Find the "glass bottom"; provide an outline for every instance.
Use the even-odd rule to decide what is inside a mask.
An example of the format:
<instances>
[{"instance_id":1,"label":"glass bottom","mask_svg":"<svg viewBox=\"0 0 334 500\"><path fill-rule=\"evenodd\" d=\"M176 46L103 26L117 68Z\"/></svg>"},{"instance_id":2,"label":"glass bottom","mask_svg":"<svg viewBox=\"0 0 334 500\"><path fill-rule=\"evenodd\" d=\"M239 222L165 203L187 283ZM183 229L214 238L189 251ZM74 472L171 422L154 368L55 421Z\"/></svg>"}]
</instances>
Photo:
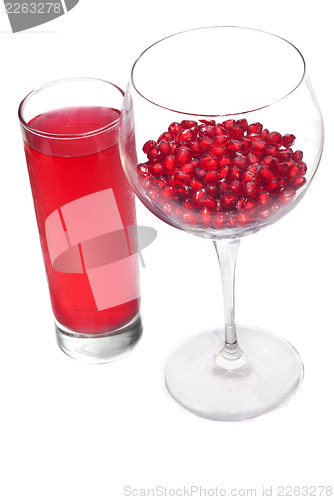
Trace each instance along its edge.
<instances>
[{"instance_id":1,"label":"glass bottom","mask_svg":"<svg viewBox=\"0 0 334 500\"><path fill-rule=\"evenodd\" d=\"M119 329L101 334L85 334L74 332L63 326L55 320L56 337L59 347L68 355L77 360L92 363L106 363L116 360L124 355L135 346L142 334L142 324L140 315L138 314L130 322Z\"/></svg>"},{"instance_id":2,"label":"glass bottom","mask_svg":"<svg viewBox=\"0 0 334 500\"><path fill-rule=\"evenodd\" d=\"M237 326L238 344L244 353L237 362L222 360L221 349L224 344L224 330L207 330L187 339L174 348L165 365L165 382L167 390L174 399L186 409L200 417L218 421L234 421L254 418L278 408L284 404L294 395L302 381L304 371L302 361L297 351L285 340L258 328Z\"/></svg>"}]
</instances>

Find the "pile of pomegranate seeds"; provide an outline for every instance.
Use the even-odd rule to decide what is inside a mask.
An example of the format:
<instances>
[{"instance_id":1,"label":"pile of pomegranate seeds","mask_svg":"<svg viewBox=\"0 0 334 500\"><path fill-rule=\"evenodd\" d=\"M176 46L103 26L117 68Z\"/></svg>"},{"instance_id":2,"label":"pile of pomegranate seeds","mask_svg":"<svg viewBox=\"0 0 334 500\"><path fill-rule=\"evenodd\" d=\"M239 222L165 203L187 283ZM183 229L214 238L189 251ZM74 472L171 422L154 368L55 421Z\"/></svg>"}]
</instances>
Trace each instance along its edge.
<instances>
[{"instance_id":1,"label":"pile of pomegranate seeds","mask_svg":"<svg viewBox=\"0 0 334 500\"><path fill-rule=\"evenodd\" d=\"M296 137L291 134L282 135L276 131L271 132L258 122L249 125L246 119L235 120L231 119L220 123L210 120L174 122L168 127L168 131L161 134L157 141L149 140L143 145L143 150L149 160L136 166L144 192L165 211L166 215L177 217L186 224L219 229L240 226L250 226L268 217L295 197L296 191L306 183L305 175L307 170L306 164L302 161L303 151L291 149Z\"/></svg>"}]
</instances>

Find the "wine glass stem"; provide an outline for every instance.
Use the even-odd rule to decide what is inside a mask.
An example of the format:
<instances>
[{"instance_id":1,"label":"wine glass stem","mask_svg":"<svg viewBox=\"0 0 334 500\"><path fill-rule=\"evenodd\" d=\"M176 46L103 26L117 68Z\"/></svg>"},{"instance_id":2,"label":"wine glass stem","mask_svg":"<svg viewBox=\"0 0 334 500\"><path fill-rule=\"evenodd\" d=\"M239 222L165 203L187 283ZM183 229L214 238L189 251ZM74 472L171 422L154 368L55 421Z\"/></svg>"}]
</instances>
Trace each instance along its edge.
<instances>
[{"instance_id":1,"label":"wine glass stem","mask_svg":"<svg viewBox=\"0 0 334 500\"><path fill-rule=\"evenodd\" d=\"M226 239L215 240L214 243L217 254L219 260L222 282L224 301L225 331L225 342L223 347L221 353L225 360L239 360L244 355L238 345L235 321L235 268L240 239L236 238L225 240Z\"/></svg>"}]
</instances>

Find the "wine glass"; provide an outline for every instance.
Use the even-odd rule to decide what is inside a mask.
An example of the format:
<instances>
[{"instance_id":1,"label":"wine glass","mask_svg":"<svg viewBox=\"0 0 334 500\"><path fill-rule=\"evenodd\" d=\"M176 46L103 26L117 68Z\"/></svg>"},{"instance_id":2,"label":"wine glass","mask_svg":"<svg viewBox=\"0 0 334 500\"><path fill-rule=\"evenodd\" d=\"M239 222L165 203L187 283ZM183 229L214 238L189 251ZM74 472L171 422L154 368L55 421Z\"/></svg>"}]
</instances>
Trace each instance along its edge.
<instances>
[{"instance_id":1,"label":"wine glass","mask_svg":"<svg viewBox=\"0 0 334 500\"><path fill-rule=\"evenodd\" d=\"M213 420L232 421L252 418L280 407L296 392L303 378L303 364L297 351L285 340L258 328L235 326L234 285L235 267L240 238L279 220L299 202L310 185L320 160L323 144L323 124L320 110L305 70L304 58L294 45L278 36L254 29L226 26L216 26L185 31L163 39L146 49L134 63L123 103L120 122L120 149L123 168L135 192L147 208L165 222L179 229L213 240L219 260L223 286L225 327L204 331L185 340L174 349L165 365L165 385L172 397L185 408L199 416Z\"/></svg>"}]
</instances>

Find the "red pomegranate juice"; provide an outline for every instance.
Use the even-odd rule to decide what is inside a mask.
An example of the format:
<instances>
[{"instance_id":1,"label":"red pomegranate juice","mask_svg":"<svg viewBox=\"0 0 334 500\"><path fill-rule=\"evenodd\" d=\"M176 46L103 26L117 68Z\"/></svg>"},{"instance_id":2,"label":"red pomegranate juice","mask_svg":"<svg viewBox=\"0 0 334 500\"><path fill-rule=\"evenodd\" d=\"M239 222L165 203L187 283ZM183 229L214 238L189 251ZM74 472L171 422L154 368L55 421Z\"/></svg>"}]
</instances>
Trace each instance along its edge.
<instances>
[{"instance_id":1,"label":"red pomegranate juice","mask_svg":"<svg viewBox=\"0 0 334 500\"><path fill-rule=\"evenodd\" d=\"M132 254L126 228L136 224L134 196L121 167L118 145L118 110L102 107L81 107L56 110L35 117L28 123L32 130L24 129L24 143L37 220L53 310L56 320L68 329L81 333L96 334L114 330L130 321L139 312L138 270L134 260L126 257ZM110 237L114 231L124 235L125 248L122 255L109 257L108 253L112 244Z\"/></svg>"}]
</instances>

